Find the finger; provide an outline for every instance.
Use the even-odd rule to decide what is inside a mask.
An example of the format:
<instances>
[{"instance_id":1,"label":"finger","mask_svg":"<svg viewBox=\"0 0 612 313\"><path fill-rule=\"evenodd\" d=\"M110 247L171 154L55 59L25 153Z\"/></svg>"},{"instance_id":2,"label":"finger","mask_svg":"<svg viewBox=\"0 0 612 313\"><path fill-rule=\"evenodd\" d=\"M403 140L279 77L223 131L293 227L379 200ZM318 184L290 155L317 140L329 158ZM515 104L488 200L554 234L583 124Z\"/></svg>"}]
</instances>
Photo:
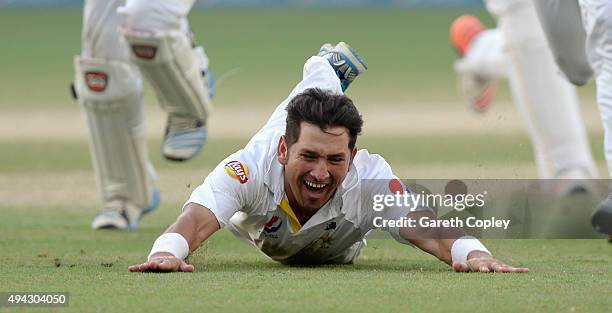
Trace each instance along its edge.
<instances>
[{"instance_id":1,"label":"finger","mask_svg":"<svg viewBox=\"0 0 612 313\"><path fill-rule=\"evenodd\" d=\"M157 269L160 271L168 272L171 271L176 271L180 268L180 263L174 261L176 260L167 259L163 259L159 264Z\"/></svg>"},{"instance_id":2,"label":"finger","mask_svg":"<svg viewBox=\"0 0 612 313\"><path fill-rule=\"evenodd\" d=\"M529 272L529 270L528 268L518 267L520 268L514 267L508 267L508 272L511 273L525 273Z\"/></svg>"},{"instance_id":3,"label":"finger","mask_svg":"<svg viewBox=\"0 0 612 313\"><path fill-rule=\"evenodd\" d=\"M504 268L505 270L506 265L504 264L496 263L492 263L491 266L492 270L497 273L499 272L503 272Z\"/></svg>"},{"instance_id":4,"label":"finger","mask_svg":"<svg viewBox=\"0 0 612 313\"><path fill-rule=\"evenodd\" d=\"M148 271L149 267L148 262L144 263L143 263L139 265L138 271L140 272L144 272Z\"/></svg>"},{"instance_id":5,"label":"finger","mask_svg":"<svg viewBox=\"0 0 612 313\"><path fill-rule=\"evenodd\" d=\"M453 269L457 272L467 272L469 271L469 267L466 263L462 262L454 262L452 265Z\"/></svg>"},{"instance_id":6,"label":"finger","mask_svg":"<svg viewBox=\"0 0 612 313\"><path fill-rule=\"evenodd\" d=\"M159 261L154 259L154 260L147 262L147 270L150 271L157 271L160 263L162 263Z\"/></svg>"},{"instance_id":7,"label":"finger","mask_svg":"<svg viewBox=\"0 0 612 313\"><path fill-rule=\"evenodd\" d=\"M492 269L490 268L491 262L487 260L482 261L477 259L473 259L467 262L469 266L471 271L476 272L481 272L486 273L491 272Z\"/></svg>"},{"instance_id":8,"label":"finger","mask_svg":"<svg viewBox=\"0 0 612 313\"><path fill-rule=\"evenodd\" d=\"M478 268L478 272L489 273L491 271L488 265L480 265Z\"/></svg>"},{"instance_id":9,"label":"finger","mask_svg":"<svg viewBox=\"0 0 612 313\"><path fill-rule=\"evenodd\" d=\"M503 273L509 273L513 272L512 267L506 264L502 264L504 263L500 264L499 265L499 270L496 270L496 272Z\"/></svg>"},{"instance_id":10,"label":"finger","mask_svg":"<svg viewBox=\"0 0 612 313\"><path fill-rule=\"evenodd\" d=\"M529 269L527 268L522 268L510 266L502 263L499 272L502 273L524 273L529 272Z\"/></svg>"},{"instance_id":11,"label":"finger","mask_svg":"<svg viewBox=\"0 0 612 313\"><path fill-rule=\"evenodd\" d=\"M141 264L134 264L136 265L132 265L128 266L128 271L131 272L138 272L139 270L139 265Z\"/></svg>"},{"instance_id":12,"label":"finger","mask_svg":"<svg viewBox=\"0 0 612 313\"><path fill-rule=\"evenodd\" d=\"M193 265L182 262L180 266L180 271L185 272L193 272L195 271L195 267Z\"/></svg>"}]
</instances>

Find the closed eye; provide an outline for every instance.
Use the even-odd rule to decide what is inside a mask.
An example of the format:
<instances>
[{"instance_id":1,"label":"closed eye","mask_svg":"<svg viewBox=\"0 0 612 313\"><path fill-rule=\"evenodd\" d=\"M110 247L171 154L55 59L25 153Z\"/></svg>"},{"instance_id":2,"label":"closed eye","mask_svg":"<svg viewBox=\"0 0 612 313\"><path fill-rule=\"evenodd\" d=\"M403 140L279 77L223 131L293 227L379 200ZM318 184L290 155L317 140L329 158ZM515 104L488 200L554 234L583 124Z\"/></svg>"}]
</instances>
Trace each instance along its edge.
<instances>
[{"instance_id":1,"label":"closed eye","mask_svg":"<svg viewBox=\"0 0 612 313\"><path fill-rule=\"evenodd\" d=\"M306 153L301 153L300 156L305 159L311 161L311 160L315 160L318 156L314 154Z\"/></svg>"},{"instance_id":2,"label":"closed eye","mask_svg":"<svg viewBox=\"0 0 612 313\"><path fill-rule=\"evenodd\" d=\"M328 160L333 163L339 163L344 161L344 158L342 157L329 157Z\"/></svg>"}]
</instances>

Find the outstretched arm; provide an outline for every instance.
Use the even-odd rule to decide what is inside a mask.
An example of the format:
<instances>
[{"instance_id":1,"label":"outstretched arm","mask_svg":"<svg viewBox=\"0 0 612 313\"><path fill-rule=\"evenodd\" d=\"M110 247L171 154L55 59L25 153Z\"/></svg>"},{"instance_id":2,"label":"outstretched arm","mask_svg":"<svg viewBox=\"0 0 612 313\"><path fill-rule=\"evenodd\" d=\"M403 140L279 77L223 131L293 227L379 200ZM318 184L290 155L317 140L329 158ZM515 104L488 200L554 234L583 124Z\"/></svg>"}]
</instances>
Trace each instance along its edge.
<instances>
[{"instance_id":1,"label":"outstretched arm","mask_svg":"<svg viewBox=\"0 0 612 313\"><path fill-rule=\"evenodd\" d=\"M185 208L174 224L169 227L165 234L170 234L179 241L175 245L166 250L182 249L181 244L182 239L178 236L182 236L188 245L188 251L182 251L188 253L195 251L202 243L215 232L221 228L214 214L207 208L201 205L193 203L189 203ZM194 266L186 263L181 255L176 255L170 252L161 251L157 252L153 251L149 257L147 262L132 265L127 268L131 272L171 272L175 271L192 272L195 270ZM156 241L154 248L158 245Z\"/></svg>"},{"instance_id":2,"label":"outstretched arm","mask_svg":"<svg viewBox=\"0 0 612 313\"><path fill-rule=\"evenodd\" d=\"M493 256L476 238L464 238L465 234L463 230L459 228L425 228L418 226L416 227L404 227L400 229L400 236L409 241L420 249L433 255L442 261L452 266L455 271L460 272L486 272L519 273L528 272L529 268L514 267L497 260ZM434 213L429 211L419 211L410 213L407 217L416 220L422 218L437 219Z\"/></svg>"}]
</instances>

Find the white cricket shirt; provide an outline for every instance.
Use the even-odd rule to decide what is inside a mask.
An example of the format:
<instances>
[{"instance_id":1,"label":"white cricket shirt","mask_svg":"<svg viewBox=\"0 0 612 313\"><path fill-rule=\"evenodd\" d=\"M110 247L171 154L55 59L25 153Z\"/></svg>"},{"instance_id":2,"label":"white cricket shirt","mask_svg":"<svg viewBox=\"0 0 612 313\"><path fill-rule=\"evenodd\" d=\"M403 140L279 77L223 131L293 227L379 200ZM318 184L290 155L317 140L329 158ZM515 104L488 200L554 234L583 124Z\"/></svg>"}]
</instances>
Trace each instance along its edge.
<instances>
[{"instance_id":1,"label":"white cricket shirt","mask_svg":"<svg viewBox=\"0 0 612 313\"><path fill-rule=\"evenodd\" d=\"M222 227L226 226L238 237L254 245L262 252L274 260L284 263L350 263L357 256L367 233L374 228L373 219L378 216L388 219L396 219L408 215L409 209L405 207L394 207L379 211L372 210L372 198L374 194L389 193L387 182L396 178L387 162L379 155L369 154L367 150L359 150L347 175L332 198L313 216L303 225L299 223L287 201L283 181L284 171L276 156L279 139L285 132L286 106L291 96L276 109L268 122L243 149L232 154L222 161L193 192L187 203L192 202L210 209ZM318 59L310 59L309 72L305 71L304 79L291 94L296 94L310 87L316 87L338 91L340 87L337 77L326 61L320 63ZM386 228L392 237L403 243L409 243L400 237L398 228ZM374 178L384 183L373 184L363 182Z\"/></svg>"}]
</instances>

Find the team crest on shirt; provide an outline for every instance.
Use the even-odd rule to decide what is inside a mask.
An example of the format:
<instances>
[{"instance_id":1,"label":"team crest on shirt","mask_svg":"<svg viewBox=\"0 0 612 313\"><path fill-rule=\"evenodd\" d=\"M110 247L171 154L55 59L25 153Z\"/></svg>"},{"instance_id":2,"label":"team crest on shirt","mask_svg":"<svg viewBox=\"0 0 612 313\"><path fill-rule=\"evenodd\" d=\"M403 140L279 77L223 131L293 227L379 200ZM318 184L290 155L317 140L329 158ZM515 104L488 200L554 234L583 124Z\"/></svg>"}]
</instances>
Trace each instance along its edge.
<instances>
[{"instance_id":1,"label":"team crest on shirt","mask_svg":"<svg viewBox=\"0 0 612 313\"><path fill-rule=\"evenodd\" d=\"M274 215L265 225L263 230L266 235L277 232L280 228L282 224L282 221L278 216Z\"/></svg>"},{"instance_id":2,"label":"team crest on shirt","mask_svg":"<svg viewBox=\"0 0 612 313\"><path fill-rule=\"evenodd\" d=\"M320 244L320 249L328 249L330 248L332 244L333 238L331 235L327 234L325 234L319 238Z\"/></svg>"},{"instance_id":3,"label":"team crest on shirt","mask_svg":"<svg viewBox=\"0 0 612 313\"><path fill-rule=\"evenodd\" d=\"M242 184L246 183L248 180L249 171L247 166L243 163L239 161L230 161L225 165L225 169L228 174L233 178L237 180Z\"/></svg>"}]
</instances>

